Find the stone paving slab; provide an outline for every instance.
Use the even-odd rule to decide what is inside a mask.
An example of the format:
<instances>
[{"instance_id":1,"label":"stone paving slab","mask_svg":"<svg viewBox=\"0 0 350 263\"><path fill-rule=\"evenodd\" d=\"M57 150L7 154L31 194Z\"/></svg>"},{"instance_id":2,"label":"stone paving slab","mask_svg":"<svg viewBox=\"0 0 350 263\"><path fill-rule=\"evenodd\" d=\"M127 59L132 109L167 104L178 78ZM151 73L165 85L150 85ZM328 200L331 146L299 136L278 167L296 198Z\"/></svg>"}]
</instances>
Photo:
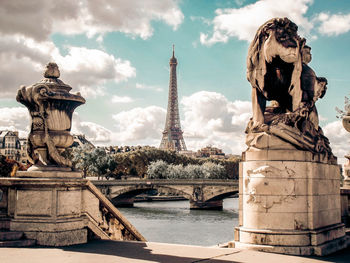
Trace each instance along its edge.
<instances>
[{"instance_id":1,"label":"stone paving slab","mask_svg":"<svg viewBox=\"0 0 350 263\"><path fill-rule=\"evenodd\" d=\"M231 262L250 263L261 263L265 262L272 263L306 263L337 262L341 263L350 262L350 248L326 257L303 257L291 256L230 248L213 248L194 246L169 244L149 242L131 242L109 241L94 241L87 244L56 248L37 247L31 248L0 248L0 263L42 263L74 263L78 262L87 263L93 263L97 262L104 263L113 263L117 262L124 263L144 263L148 262L171 263L194 263L198 262L205 263L227 263Z\"/></svg>"}]
</instances>

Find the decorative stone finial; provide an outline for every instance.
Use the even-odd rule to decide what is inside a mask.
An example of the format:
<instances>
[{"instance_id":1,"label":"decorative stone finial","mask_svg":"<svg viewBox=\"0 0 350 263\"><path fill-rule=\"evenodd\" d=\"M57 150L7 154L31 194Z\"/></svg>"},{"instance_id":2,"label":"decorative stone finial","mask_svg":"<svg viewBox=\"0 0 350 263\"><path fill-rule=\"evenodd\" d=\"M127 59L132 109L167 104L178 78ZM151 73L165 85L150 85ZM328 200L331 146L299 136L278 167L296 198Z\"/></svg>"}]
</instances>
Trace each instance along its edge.
<instances>
[{"instance_id":1,"label":"decorative stone finial","mask_svg":"<svg viewBox=\"0 0 350 263\"><path fill-rule=\"evenodd\" d=\"M60 76L60 72L58 66L55 62L50 62L46 65L46 69L44 73L44 77L47 78L59 78Z\"/></svg>"},{"instance_id":2,"label":"decorative stone finial","mask_svg":"<svg viewBox=\"0 0 350 263\"><path fill-rule=\"evenodd\" d=\"M71 87L59 80L60 72L56 63L51 62L47 64L44 74L44 79L39 82L28 87L22 86L19 90L16 97L17 101L25 105L28 109L30 113L32 121L31 126L31 130L28 139L28 148L27 148L29 160L34 164L30 169L31 171L40 170L38 171L58 170L71 171L72 162L60 154L73 143L74 139L70 133L72 121L72 116L74 109L80 105L85 103L85 99L79 94L70 94Z\"/></svg>"}]
</instances>

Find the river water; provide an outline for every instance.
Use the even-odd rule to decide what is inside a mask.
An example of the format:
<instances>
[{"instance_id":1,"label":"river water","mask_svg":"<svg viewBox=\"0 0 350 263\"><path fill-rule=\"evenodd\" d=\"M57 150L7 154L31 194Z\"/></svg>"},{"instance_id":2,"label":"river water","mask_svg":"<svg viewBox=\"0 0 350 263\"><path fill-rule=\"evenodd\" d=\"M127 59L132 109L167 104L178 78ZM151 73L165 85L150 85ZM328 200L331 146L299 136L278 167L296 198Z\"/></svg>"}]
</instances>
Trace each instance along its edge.
<instances>
[{"instance_id":1,"label":"river water","mask_svg":"<svg viewBox=\"0 0 350 263\"><path fill-rule=\"evenodd\" d=\"M211 246L233 240L234 227L238 225L238 198L228 198L224 200L222 211L190 210L189 205L189 201L171 201L135 203L133 208L118 208L124 215L148 241L155 242L196 245L205 246Z\"/></svg>"}]
</instances>

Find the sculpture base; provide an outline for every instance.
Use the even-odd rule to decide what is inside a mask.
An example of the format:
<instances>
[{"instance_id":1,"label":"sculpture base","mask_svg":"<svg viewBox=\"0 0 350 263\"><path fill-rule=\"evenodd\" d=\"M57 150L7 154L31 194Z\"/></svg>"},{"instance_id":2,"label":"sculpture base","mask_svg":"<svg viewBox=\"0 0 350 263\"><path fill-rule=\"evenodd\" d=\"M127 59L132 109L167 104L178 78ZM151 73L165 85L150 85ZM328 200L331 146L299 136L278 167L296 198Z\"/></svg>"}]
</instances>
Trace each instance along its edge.
<instances>
[{"instance_id":1,"label":"sculpture base","mask_svg":"<svg viewBox=\"0 0 350 263\"><path fill-rule=\"evenodd\" d=\"M236 247L243 247L272 252L299 255L325 255L346 247L347 243L344 226L341 222L340 193L340 170L338 165L334 164L334 158L328 159L326 155L314 154L310 152L290 149L277 149L269 150L249 149L244 154L244 161L240 166L239 190L240 196L239 214L240 212L239 225L235 232Z\"/></svg>"},{"instance_id":2,"label":"sculpture base","mask_svg":"<svg viewBox=\"0 0 350 263\"><path fill-rule=\"evenodd\" d=\"M235 241L233 247L237 248L250 249L266 252L275 253L294 255L311 255L324 256L345 248L349 245L350 239L345 234L345 229L343 224L337 224L332 226L312 231L286 231L282 229L273 231L265 230L259 230L245 229L242 227L235 228Z\"/></svg>"},{"instance_id":3,"label":"sculpture base","mask_svg":"<svg viewBox=\"0 0 350 263\"><path fill-rule=\"evenodd\" d=\"M65 179L49 178L14 178L13 186L8 189L8 213L11 218L10 226L10 230L24 232L27 238L37 240L37 245L50 246L64 246L68 245L86 243L88 235L86 225L86 216L82 213L83 199L83 192L86 187L86 180L78 179L67 179L68 174ZM24 177L31 177L34 172L17 172Z\"/></svg>"},{"instance_id":4,"label":"sculpture base","mask_svg":"<svg viewBox=\"0 0 350 263\"><path fill-rule=\"evenodd\" d=\"M80 172L76 172L68 171L70 172L58 171L19 171L16 173L16 177L23 178L82 178L82 173Z\"/></svg>"},{"instance_id":5,"label":"sculpture base","mask_svg":"<svg viewBox=\"0 0 350 263\"><path fill-rule=\"evenodd\" d=\"M45 172L70 172L73 170L69 167L64 167L52 165L42 166L37 165L33 165L27 170L30 172L40 172L38 171Z\"/></svg>"}]
</instances>

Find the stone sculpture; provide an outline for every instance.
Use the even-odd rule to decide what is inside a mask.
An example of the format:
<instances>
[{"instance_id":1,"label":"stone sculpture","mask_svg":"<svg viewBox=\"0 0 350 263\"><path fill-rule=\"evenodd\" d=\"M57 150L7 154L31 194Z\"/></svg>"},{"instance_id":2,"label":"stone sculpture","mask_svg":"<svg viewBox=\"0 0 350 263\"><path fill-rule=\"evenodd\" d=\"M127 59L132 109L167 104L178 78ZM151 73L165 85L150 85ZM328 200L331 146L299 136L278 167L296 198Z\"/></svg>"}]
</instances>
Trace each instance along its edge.
<instances>
[{"instance_id":1,"label":"stone sculpture","mask_svg":"<svg viewBox=\"0 0 350 263\"><path fill-rule=\"evenodd\" d=\"M322 133L315 104L318 99L324 96L327 86L327 80L316 76L315 72L308 65L311 59L310 47L305 44L306 40L300 37L297 32L297 26L287 18L275 18L268 21L260 27L249 49L247 65L247 76L252 88L253 117L248 124L246 141L248 148L242 155L239 185L239 227L235 228L235 247L297 255L325 255L346 247L345 227L341 222L339 186L339 178L340 170L336 159L333 155L327 138ZM272 101L270 105L266 106L268 100Z\"/></svg>"},{"instance_id":2,"label":"stone sculpture","mask_svg":"<svg viewBox=\"0 0 350 263\"><path fill-rule=\"evenodd\" d=\"M328 155L330 159L334 158L328 139L324 136L319 124L318 115L315 103L318 99L323 97L327 88L327 80L316 76L315 72L307 65L311 60L310 47L306 45L306 40L298 35L298 27L287 18L274 18L263 24L258 30L249 48L247 60L247 78L252 87L252 95L253 117L246 128L247 138L246 144L251 148L264 149L268 147L274 149L299 149ZM272 101L270 106L266 106L267 101Z\"/></svg>"},{"instance_id":3,"label":"stone sculpture","mask_svg":"<svg viewBox=\"0 0 350 263\"><path fill-rule=\"evenodd\" d=\"M72 162L61 155L62 152L73 143L73 137L70 133L72 120L72 116L74 109L80 105L85 103L85 99L78 93L76 95L68 92L73 88L59 80L60 72L56 63L48 63L44 75L44 79L37 83L29 87L22 86L18 91L16 100L24 105L28 108L32 120L30 133L28 139L28 154L30 161L34 164L30 169L31 171L40 170L44 171L51 170L60 170L71 171Z\"/></svg>"}]
</instances>

